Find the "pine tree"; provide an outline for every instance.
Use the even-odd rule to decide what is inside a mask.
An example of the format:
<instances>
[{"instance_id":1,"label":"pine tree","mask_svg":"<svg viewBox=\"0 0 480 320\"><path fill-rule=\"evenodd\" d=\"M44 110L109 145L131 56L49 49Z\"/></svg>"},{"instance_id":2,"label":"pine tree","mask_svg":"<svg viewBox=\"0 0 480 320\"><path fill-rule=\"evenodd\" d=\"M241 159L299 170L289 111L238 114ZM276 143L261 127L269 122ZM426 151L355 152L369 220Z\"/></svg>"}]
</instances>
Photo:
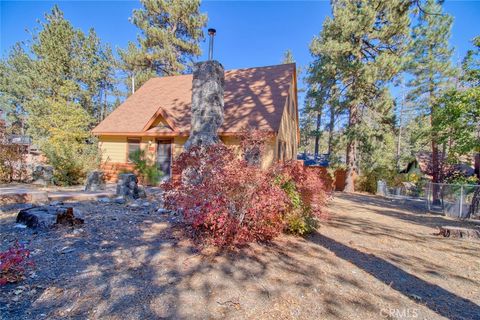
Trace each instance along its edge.
<instances>
[{"instance_id":1,"label":"pine tree","mask_svg":"<svg viewBox=\"0 0 480 320\"><path fill-rule=\"evenodd\" d=\"M442 12L442 7L434 0L427 0L423 10L419 12L418 24L414 27L412 32L413 44L410 51L411 60L408 64L408 70L413 75L413 79L407 84L411 89L407 97L410 102L414 103L417 107L417 111L420 117L429 119L426 128L428 131L432 156L432 181L435 183L441 182L443 178L442 169L443 162L441 158L445 156L444 151L441 156L438 144L438 138L434 130L430 130L434 125L436 114L437 101L450 84L449 82L455 74L455 70L451 65L451 59L453 51L449 46L450 31L453 21L452 17Z\"/></svg>"},{"instance_id":2,"label":"pine tree","mask_svg":"<svg viewBox=\"0 0 480 320\"><path fill-rule=\"evenodd\" d=\"M93 27L86 36L81 33L79 34L80 48L83 63L81 65L78 80L85 89L81 93L81 99L80 104L95 118L97 123L105 117L110 105L109 100L118 96L117 83L115 76L117 69L117 62L109 45L102 44Z\"/></svg>"},{"instance_id":3,"label":"pine tree","mask_svg":"<svg viewBox=\"0 0 480 320\"><path fill-rule=\"evenodd\" d=\"M315 58L314 62L310 65L306 79L309 86L307 93L307 97L310 101L306 111L316 118L316 128L313 134L315 137L314 154L318 156L320 149L320 141L322 134L322 118L324 114L324 109L328 109L330 116L329 122L328 153L330 154L332 148L333 134L333 129L339 97L337 87L337 74L334 65L328 56L317 53L317 46L321 40L315 37L310 46L311 55Z\"/></svg>"},{"instance_id":4,"label":"pine tree","mask_svg":"<svg viewBox=\"0 0 480 320\"><path fill-rule=\"evenodd\" d=\"M333 19L327 17L320 36L314 39L311 48L313 54L320 57L329 63L328 67L333 71L335 84L340 91L349 114L347 134L347 174L345 192L354 192L354 181L358 172L357 153L363 113L382 104L382 99L388 99L384 89L386 84L399 72L408 39L409 21L409 10L412 3L398 0L386 1L356 1L338 0L333 2ZM326 66L325 62L320 65Z\"/></svg>"},{"instance_id":5,"label":"pine tree","mask_svg":"<svg viewBox=\"0 0 480 320\"><path fill-rule=\"evenodd\" d=\"M33 61L25 51L21 43L18 43L14 45L6 59L0 62L0 107L10 124L9 128L13 131L10 133L20 134L24 134L26 118L25 102L32 98L34 93L32 89L33 85L31 76Z\"/></svg>"},{"instance_id":6,"label":"pine tree","mask_svg":"<svg viewBox=\"0 0 480 320\"><path fill-rule=\"evenodd\" d=\"M282 61L282 64L287 64L296 62L295 61L292 52L290 49L287 49L284 53Z\"/></svg>"},{"instance_id":7,"label":"pine tree","mask_svg":"<svg viewBox=\"0 0 480 320\"><path fill-rule=\"evenodd\" d=\"M301 109L300 114L299 124L300 128L300 149L302 149L304 153L311 153L312 149L311 138L315 129L315 123L314 119L308 111L309 109L308 105L308 101L309 100L305 101L305 106Z\"/></svg>"},{"instance_id":8,"label":"pine tree","mask_svg":"<svg viewBox=\"0 0 480 320\"><path fill-rule=\"evenodd\" d=\"M38 30L30 41L29 52L20 44L13 48L8 59L0 64L0 85L2 89L2 109L4 104L11 110L15 110L26 119L27 132L32 137L34 142L45 154L48 160L54 167L58 183L78 183L88 169L95 165L97 147L89 130L101 119L99 115L112 98L115 84L113 78L115 71L115 63L108 46L103 46L92 29L87 36L80 30L74 28L69 21L65 19L61 10L55 5L50 14L45 14L45 20L41 21Z\"/></svg>"},{"instance_id":9,"label":"pine tree","mask_svg":"<svg viewBox=\"0 0 480 320\"><path fill-rule=\"evenodd\" d=\"M476 36L472 41L475 48L468 51L463 61L462 66L464 72L463 76L463 80L473 93L472 94L473 96L477 95L477 104L478 104L480 100L480 36ZM477 145L474 149L475 155L474 163L475 171L477 178L480 184L480 119L477 118L476 125L475 136ZM477 105L477 113L477 115L480 109ZM477 200L477 206L479 201Z\"/></svg>"},{"instance_id":10,"label":"pine tree","mask_svg":"<svg viewBox=\"0 0 480 320\"><path fill-rule=\"evenodd\" d=\"M131 22L140 29L141 33L138 37L138 46L130 41L126 50L118 50L123 63L123 69L129 77L135 77L135 87L142 85L145 81L154 76L166 76L182 73L187 69L193 58L201 54L199 43L204 37L202 29L206 25L207 15L200 12L200 0L192 0L178 1L172 0L141 0L143 8L134 10ZM126 86L132 87L128 80Z\"/></svg>"},{"instance_id":11,"label":"pine tree","mask_svg":"<svg viewBox=\"0 0 480 320\"><path fill-rule=\"evenodd\" d=\"M468 51L466 56L462 64L462 74L460 86L453 87L437 98L434 106L435 114L435 120L432 125L432 130L435 134L437 144L448 146L446 155L447 161L455 163L461 162L461 157L467 155L474 154L475 158L475 172L478 178L480 178L480 74L480 36L473 40L476 49Z\"/></svg>"}]
</instances>

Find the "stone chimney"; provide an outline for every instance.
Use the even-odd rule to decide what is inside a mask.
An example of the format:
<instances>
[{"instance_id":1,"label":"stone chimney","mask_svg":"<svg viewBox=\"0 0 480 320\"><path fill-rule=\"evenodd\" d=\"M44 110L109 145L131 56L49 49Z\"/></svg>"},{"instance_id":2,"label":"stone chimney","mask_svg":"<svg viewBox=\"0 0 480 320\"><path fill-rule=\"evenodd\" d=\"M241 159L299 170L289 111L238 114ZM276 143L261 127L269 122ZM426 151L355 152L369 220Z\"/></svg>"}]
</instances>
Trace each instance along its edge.
<instances>
[{"instance_id":1,"label":"stone chimney","mask_svg":"<svg viewBox=\"0 0 480 320\"><path fill-rule=\"evenodd\" d=\"M217 131L222 124L224 119L224 68L218 61L210 60L209 61L199 62L194 65L193 71L192 94L191 117L191 126L190 135L184 147L187 150L193 146L206 146L218 143L220 142Z\"/></svg>"}]
</instances>

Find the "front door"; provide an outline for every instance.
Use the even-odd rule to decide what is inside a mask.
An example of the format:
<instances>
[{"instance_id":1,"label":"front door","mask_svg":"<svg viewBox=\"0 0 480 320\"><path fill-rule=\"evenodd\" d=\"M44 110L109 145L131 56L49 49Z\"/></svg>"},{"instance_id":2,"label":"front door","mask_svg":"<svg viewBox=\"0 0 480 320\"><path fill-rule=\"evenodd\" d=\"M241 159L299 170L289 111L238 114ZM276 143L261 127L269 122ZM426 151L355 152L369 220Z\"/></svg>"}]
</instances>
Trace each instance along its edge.
<instances>
[{"instance_id":1,"label":"front door","mask_svg":"<svg viewBox=\"0 0 480 320\"><path fill-rule=\"evenodd\" d=\"M164 177L166 178L170 177L171 172L171 140L158 140L157 143L157 155L156 159L157 167L160 170L164 173Z\"/></svg>"}]
</instances>

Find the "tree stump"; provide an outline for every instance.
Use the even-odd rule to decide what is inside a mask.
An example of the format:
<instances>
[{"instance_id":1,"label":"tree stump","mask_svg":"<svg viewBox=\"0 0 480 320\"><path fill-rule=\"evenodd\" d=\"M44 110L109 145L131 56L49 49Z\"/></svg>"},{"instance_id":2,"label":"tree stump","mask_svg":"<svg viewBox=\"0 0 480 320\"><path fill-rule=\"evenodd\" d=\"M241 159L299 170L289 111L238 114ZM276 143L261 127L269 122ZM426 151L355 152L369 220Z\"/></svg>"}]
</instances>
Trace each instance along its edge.
<instances>
[{"instance_id":1,"label":"tree stump","mask_svg":"<svg viewBox=\"0 0 480 320\"><path fill-rule=\"evenodd\" d=\"M16 222L23 224L30 228L49 228L59 224L73 226L83 224L84 220L81 218L81 214L78 210L71 207L59 206L39 206L20 210L17 216Z\"/></svg>"},{"instance_id":2,"label":"tree stump","mask_svg":"<svg viewBox=\"0 0 480 320\"><path fill-rule=\"evenodd\" d=\"M435 235L440 235L445 237L458 238L464 238L480 240L480 229L466 228L450 226L441 226L443 227L439 227L439 233Z\"/></svg>"}]
</instances>

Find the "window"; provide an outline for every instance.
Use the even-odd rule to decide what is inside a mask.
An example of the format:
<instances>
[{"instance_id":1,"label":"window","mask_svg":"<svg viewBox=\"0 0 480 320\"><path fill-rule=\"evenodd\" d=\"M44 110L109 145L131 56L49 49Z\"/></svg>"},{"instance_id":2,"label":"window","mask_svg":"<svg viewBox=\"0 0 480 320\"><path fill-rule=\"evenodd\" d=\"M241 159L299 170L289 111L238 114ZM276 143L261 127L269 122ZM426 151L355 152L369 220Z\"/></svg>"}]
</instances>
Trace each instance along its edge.
<instances>
[{"instance_id":1,"label":"window","mask_svg":"<svg viewBox=\"0 0 480 320\"><path fill-rule=\"evenodd\" d=\"M127 156L128 162L131 162L131 157L130 157L133 152L140 150L140 139L138 138L128 138L127 141Z\"/></svg>"}]
</instances>

